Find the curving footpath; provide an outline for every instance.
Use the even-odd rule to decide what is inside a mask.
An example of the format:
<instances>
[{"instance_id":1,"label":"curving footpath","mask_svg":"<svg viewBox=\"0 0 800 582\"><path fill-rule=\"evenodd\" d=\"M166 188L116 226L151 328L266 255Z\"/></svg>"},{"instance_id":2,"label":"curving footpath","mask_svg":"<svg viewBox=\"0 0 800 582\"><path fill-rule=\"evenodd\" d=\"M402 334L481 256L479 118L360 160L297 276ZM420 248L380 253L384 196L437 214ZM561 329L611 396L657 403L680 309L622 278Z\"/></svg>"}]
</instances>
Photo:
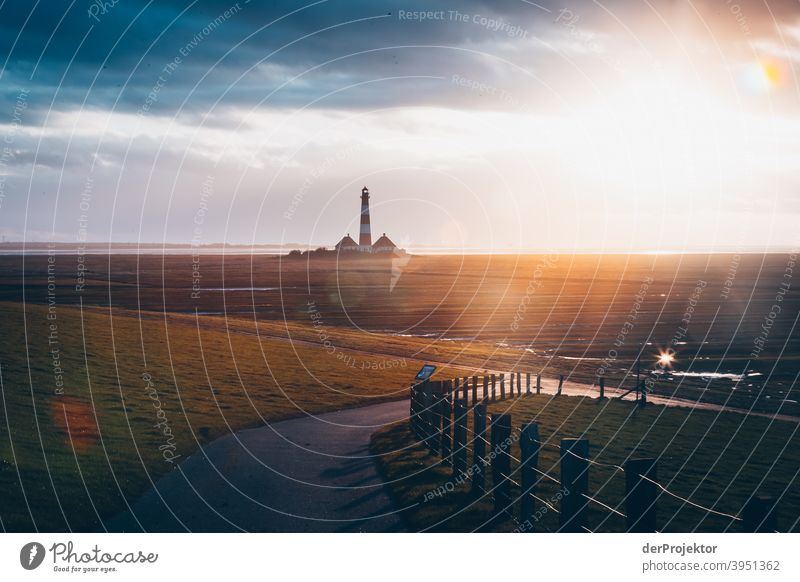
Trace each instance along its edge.
<instances>
[{"instance_id":1,"label":"curving footpath","mask_svg":"<svg viewBox=\"0 0 800 582\"><path fill-rule=\"evenodd\" d=\"M269 532L370 532L403 531L399 515L385 491L369 449L370 436L380 428L408 417L408 403L404 400L287 420L225 436L203 447L158 481L155 486L131 506L131 510L109 519L103 526L110 532L213 532L246 531Z\"/></svg>"},{"instance_id":2,"label":"curving footpath","mask_svg":"<svg viewBox=\"0 0 800 582\"><path fill-rule=\"evenodd\" d=\"M403 531L398 508L394 507L386 492L369 449L371 435L380 428L408 417L408 399L277 422L258 428L239 431L210 443L182 462L133 505L131 510L111 518L103 525L109 532L173 532L177 531L210 532L246 531L271 532L370 532ZM800 419L784 415L759 413L716 405L654 396L649 397L653 404L761 416L798 423ZM596 388L565 381L563 391L564 395L596 397ZM558 380L547 379L542 382L543 393L555 394ZM616 390L607 390L612 397Z\"/></svg>"}]
</instances>

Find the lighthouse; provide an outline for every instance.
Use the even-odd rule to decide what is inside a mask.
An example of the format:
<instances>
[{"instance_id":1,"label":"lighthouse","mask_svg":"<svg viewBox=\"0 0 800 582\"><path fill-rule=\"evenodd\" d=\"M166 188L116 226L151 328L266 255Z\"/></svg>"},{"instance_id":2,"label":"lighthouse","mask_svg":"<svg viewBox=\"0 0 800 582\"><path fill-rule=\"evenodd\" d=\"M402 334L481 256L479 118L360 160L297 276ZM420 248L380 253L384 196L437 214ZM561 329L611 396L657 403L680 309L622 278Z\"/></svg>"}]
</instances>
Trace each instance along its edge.
<instances>
[{"instance_id":1,"label":"lighthouse","mask_svg":"<svg viewBox=\"0 0 800 582\"><path fill-rule=\"evenodd\" d=\"M360 233L359 238L359 248L371 250L372 245L369 208L369 192L368 187L364 186L361 193Z\"/></svg>"},{"instance_id":2,"label":"lighthouse","mask_svg":"<svg viewBox=\"0 0 800 582\"><path fill-rule=\"evenodd\" d=\"M364 186L361 192L360 228L358 238L358 244L348 233L335 245L334 249L339 255L351 257L351 258L378 255L385 257L394 257L406 255L405 251L398 248L384 233L374 243L372 242L369 203L370 194L368 188Z\"/></svg>"}]
</instances>

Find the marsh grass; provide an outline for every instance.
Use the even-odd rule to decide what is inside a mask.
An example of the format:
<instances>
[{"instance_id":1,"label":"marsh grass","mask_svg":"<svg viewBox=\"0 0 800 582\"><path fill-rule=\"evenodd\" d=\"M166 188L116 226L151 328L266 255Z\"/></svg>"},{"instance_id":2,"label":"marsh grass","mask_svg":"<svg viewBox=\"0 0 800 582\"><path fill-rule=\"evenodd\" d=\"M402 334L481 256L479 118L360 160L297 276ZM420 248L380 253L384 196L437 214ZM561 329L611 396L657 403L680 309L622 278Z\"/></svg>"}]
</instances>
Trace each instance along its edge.
<instances>
[{"instance_id":1,"label":"marsh grass","mask_svg":"<svg viewBox=\"0 0 800 582\"><path fill-rule=\"evenodd\" d=\"M795 423L744 415L650 405L641 410L631 402L533 395L490 405L489 412L510 412L515 432L524 422L538 421L542 445L538 468L559 479L559 443L562 438L584 437L590 439L590 458L611 465L623 465L627 458L658 457L658 481L675 494L713 510L738 516L747 499L756 492L780 497L778 524L780 531L797 531L800 512L800 487L797 474L800 469L800 436ZM398 507L409 508L402 513L411 531L512 531L519 525L510 519L491 521L491 498L471 498L466 484L431 499L431 493L451 481L451 470L419 443L406 422L382 429L372 437L372 453L378 455L380 469ZM677 532L700 531L742 531L740 523L703 511L665 494L658 499L658 526L661 531ZM589 495L624 513L625 478L623 472L610 466L591 465ZM588 526L592 531L624 531L624 519L590 502ZM545 500L558 500L559 485L543 478L537 486L536 495ZM533 531L555 531L558 527L558 515L545 510ZM517 440L510 453L517 459L522 458ZM519 497L519 488L512 486L512 497ZM468 435L472 435L472 417L470 413ZM487 483L491 484L491 470L487 468ZM513 508L519 517L519 502ZM512 461L512 471L519 467ZM518 471L513 477L520 482Z\"/></svg>"},{"instance_id":2,"label":"marsh grass","mask_svg":"<svg viewBox=\"0 0 800 582\"><path fill-rule=\"evenodd\" d=\"M288 418L406 397L407 387L421 363L407 358L404 366L386 366L384 357L357 353L357 361L369 367L369 372L351 366L319 345L257 335L253 324L242 320L228 329L223 320L209 321L194 316L118 310L57 307L55 319L48 320L46 306L0 303L3 331L0 342L3 387L0 409L0 517L6 531L90 531L102 528L101 520L127 507L155 481L204 444L235 430ZM63 373L63 394L58 394L51 350L56 348ZM53 323L56 327L56 343L49 343Z\"/></svg>"}]
</instances>

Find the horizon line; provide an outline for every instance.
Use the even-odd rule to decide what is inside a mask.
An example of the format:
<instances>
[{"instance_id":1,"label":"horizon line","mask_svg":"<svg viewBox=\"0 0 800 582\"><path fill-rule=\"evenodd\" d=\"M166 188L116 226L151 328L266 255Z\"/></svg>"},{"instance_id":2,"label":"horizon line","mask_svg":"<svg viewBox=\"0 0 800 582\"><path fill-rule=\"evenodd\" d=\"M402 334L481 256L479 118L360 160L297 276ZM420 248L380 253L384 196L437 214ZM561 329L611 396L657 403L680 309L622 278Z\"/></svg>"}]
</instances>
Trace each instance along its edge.
<instances>
[{"instance_id":1,"label":"horizon line","mask_svg":"<svg viewBox=\"0 0 800 582\"><path fill-rule=\"evenodd\" d=\"M797 248L786 245L774 245L766 248L754 246L667 248L611 248L605 249L588 247L570 248L525 247L499 248L477 247L441 247L430 245L418 245L403 249L410 254L463 256L476 255L530 255L553 254L621 254L641 255L722 254L757 254L792 253L797 252ZM78 253L92 249L94 253L106 249L112 252L122 250L128 251L140 249L152 251L160 249L190 253L196 250L207 252L211 250L231 248L239 250L271 250L259 254L279 256L293 250L312 251L322 248L332 251L336 249L322 245L301 245L297 243L247 243L213 242L198 245L190 242L116 242L112 241L92 242L49 241L2 241L0 245L0 255L11 251L15 254L25 254L28 250L40 252L44 249L52 248L61 252L72 251Z\"/></svg>"}]
</instances>

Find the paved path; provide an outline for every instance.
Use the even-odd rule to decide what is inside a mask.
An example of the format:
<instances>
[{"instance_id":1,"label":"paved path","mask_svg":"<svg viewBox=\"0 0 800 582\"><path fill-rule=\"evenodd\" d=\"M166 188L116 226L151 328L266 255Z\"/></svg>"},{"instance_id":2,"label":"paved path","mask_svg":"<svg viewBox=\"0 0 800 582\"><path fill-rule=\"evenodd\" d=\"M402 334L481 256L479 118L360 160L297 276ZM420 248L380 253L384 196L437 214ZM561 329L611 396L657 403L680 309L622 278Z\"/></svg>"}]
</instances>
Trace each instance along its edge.
<instances>
[{"instance_id":1,"label":"paved path","mask_svg":"<svg viewBox=\"0 0 800 582\"><path fill-rule=\"evenodd\" d=\"M408 417L408 401L398 401L278 422L265 427L241 431L214 441L184 461L132 506L133 514L126 512L109 519L104 526L110 531L172 531L225 532L229 531L310 532L403 531L397 512L386 494L369 451L370 435L383 426Z\"/></svg>"},{"instance_id":2,"label":"paved path","mask_svg":"<svg viewBox=\"0 0 800 582\"><path fill-rule=\"evenodd\" d=\"M370 436L381 427L408 418L408 401L398 401L278 422L261 428L240 431L214 441L185 460L133 505L132 510L111 518L105 525L109 531L185 531L210 532L247 531L285 532L402 531L398 512L386 494L369 449ZM650 401L660 404L719 411L722 407L650 396ZM596 396L596 388L565 381L563 394ZM557 388L557 380L542 379L543 393L554 394ZM798 418L755 413L760 416L798 422ZM725 409L732 412L747 413L743 410Z\"/></svg>"},{"instance_id":3,"label":"paved path","mask_svg":"<svg viewBox=\"0 0 800 582\"><path fill-rule=\"evenodd\" d=\"M647 399L648 403L662 406L684 408L694 410L703 410L721 413L722 412L753 416L796 423L800 423L800 417L783 414L752 411L740 408L678 398L672 398L655 394L648 394ZM599 394L599 387L566 380L562 388L562 394L569 396L583 396L593 398L597 398ZM552 395L557 393L558 378L542 378L542 393ZM623 390L607 386L605 391L607 398L613 398L622 394ZM631 402L636 398L632 394L627 396L626 401ZM523 385L526 379L523 374ZM483 390L481 385L478 390ZM525 392L524 386L521 391ZM535 382L535 377L531 382Z\"/></svg>"}]
</instances>

